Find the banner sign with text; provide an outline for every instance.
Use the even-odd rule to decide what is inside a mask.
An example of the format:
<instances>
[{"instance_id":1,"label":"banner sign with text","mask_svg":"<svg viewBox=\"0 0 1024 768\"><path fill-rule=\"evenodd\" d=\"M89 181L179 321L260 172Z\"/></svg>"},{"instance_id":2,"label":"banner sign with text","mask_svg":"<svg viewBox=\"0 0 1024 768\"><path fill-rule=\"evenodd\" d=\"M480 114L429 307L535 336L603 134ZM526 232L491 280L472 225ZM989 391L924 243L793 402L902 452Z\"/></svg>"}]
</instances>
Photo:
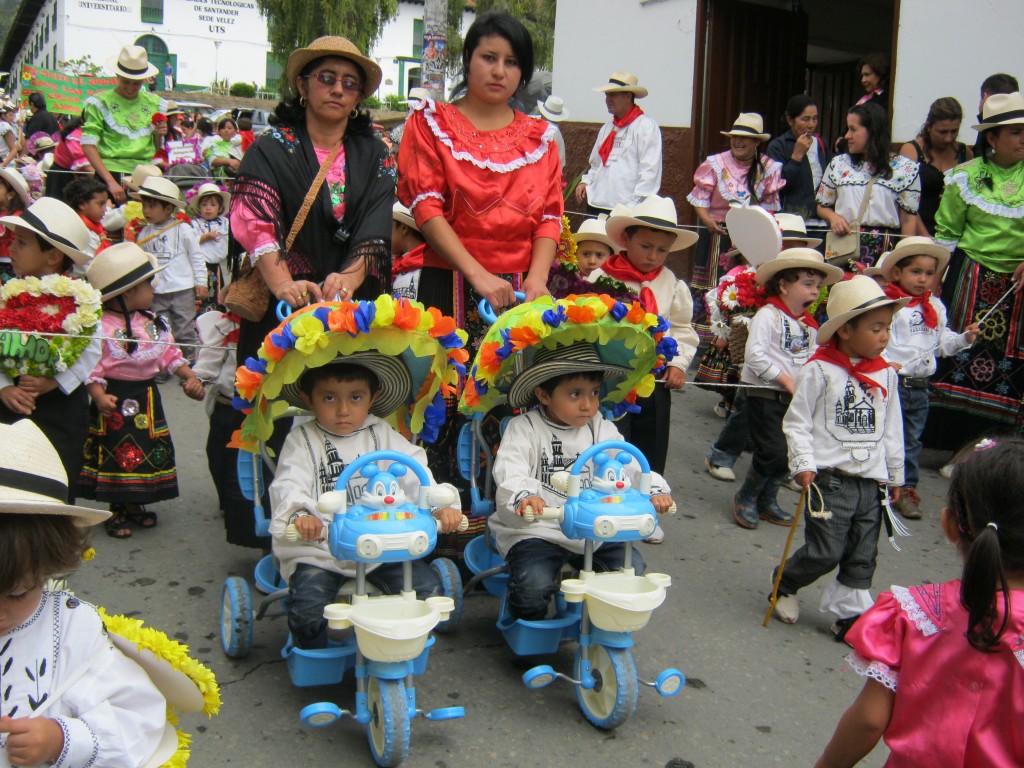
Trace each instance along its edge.
<instances>
[{"instance_id":1,"label":"banner sign with text","mask_svg":"<svg viewBox=\"0 0 1024 768\"><path fill-rule=\"evenodd\" d=\"M85 101L92 94L112 89L117 85L116 77L79 76L27 66L23 66L20 88L23 103L27 104L27 96L34 92L41 92L46 99L48 111L78 116L81 112Z\"/></svg>"}]
</instances>

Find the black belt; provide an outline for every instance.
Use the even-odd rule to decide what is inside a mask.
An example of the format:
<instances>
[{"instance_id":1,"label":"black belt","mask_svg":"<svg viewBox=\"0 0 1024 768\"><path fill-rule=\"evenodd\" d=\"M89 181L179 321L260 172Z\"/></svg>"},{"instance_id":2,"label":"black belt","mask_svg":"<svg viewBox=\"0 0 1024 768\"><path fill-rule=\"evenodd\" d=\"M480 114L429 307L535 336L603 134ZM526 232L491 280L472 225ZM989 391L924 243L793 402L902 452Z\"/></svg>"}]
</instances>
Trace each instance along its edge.
<instances>
[{"instance_id":1,"label":"black belt","mask_svg":"<svg viewBox=\"0 0 1024 768\"><path fill-rule=\"evenodd\" d=\"M232 405L232 399L222 394L215 394L215 402L222 404L228 405Z\"/></svg>"},{"instance_id":2,"label":"black belt","mask_svg":"<svg viewBox=\"0 0 1024 768\"><path fill-rule=\"evenodd\" d=\"M787 392L779 390L764 388L752 389L745 390L747 397L754 397L773 400L780 402L787 405L791 402L792 396Z\"/></svg>"},{"instance_id":3,"label":"black belt","mask_svg":"<svg viewBox=\"0 0 1024 768\"><path fill-rule=\"evenodd\" d=\"M921 377L899 376L899 383L904 386L910 389L927 389L929 384L929 377Z\"/></svg>"}]
</instances>

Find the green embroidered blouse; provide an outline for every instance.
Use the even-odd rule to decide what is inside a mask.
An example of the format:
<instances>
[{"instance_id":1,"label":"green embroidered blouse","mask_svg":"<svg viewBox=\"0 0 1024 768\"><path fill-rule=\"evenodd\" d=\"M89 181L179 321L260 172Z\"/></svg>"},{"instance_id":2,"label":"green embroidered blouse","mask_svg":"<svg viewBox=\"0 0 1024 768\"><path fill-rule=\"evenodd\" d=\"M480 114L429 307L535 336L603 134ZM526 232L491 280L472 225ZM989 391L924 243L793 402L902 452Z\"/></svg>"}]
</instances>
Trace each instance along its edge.
<instances>
[{"instance_id":1,"label":"green embroidered blouse","mask_svg":"<svg viewBox=\"0 0 1024 768\"><path fill-rule=\"evenodd\" d=\"M111 173L132 173L137 165L151 162L155 152L152 121L153 115L164 110L164 101L158 96L143 89L135 100L127 100L118 95L113 89L89 97L84 104L81 144L97 146L101 159Z\"/></svg>"},{"instance_id":2,"label":"green embroidered blouse","mask_svg":"<svg viewBox=\"0 0 1024 768\"><path fill-rule=\"evenodd\" d=\"M970 258L987 268L1001 273L1012 273L1024 258L1024 161L1007 168L977 158L952 169L946 174L946 185L936 217L936 241L948 247L959 246ZM985 179L991 179L992 187L988 187Z\"/></svg>"}]
</instances>

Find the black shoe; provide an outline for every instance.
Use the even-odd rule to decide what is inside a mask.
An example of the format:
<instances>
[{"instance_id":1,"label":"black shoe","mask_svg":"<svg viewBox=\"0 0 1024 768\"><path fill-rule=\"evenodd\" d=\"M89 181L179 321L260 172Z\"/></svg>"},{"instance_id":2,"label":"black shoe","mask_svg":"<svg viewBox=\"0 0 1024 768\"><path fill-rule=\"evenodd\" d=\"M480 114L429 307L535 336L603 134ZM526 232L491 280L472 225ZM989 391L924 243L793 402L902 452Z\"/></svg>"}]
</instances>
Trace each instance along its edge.
<instances>
[{"instance_id":1,"label":"black shoe","mask_svg":"<svg viewBox=\"0 0 1024 768\"><path fill-rule=\"evenodd\" d=\"M836 642L845 642L845 638L849 630L860 617L859 615L843 619L839 619L832 625L831 632Z\"/></svg>"}]
</instances>

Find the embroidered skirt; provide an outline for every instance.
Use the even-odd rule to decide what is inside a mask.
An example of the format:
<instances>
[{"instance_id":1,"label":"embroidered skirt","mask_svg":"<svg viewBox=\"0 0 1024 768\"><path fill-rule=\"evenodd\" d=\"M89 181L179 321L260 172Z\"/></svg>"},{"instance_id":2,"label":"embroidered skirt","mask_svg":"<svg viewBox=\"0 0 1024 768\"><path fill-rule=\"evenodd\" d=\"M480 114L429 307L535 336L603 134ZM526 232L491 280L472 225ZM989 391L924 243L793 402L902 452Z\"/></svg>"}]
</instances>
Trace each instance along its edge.
<instances>
[{"instance_id":1,"label":"embroidered skirt","mask_svg":"<svg viewBox=\"0 0 1024 768\"><path fill-rule=\"evenodd\" d=\"M107 392L118 398L116 408L108 417L101 416L94 403L91 407L90 433L84 448L85 461L79 480L79 492L82 497L107 502L145 504L178 497L178 489L173 442L164 415L159 392L153 380L131 381L108 379Z\"/></svg>"},{"instance_id":2,"label":"embroidered skirt","mask_svg":"<svg viewBox=\"0 0 1024 768\"><path fill-rule=\"evenodd\" d=\"M964 443L981 435L1022 429L1021 400L1024 393L1024 334L1020 331L1024 312L1024 294L1013 294L993 310L974 345L952 357L939 358L937 373L932 377L929 420L923 441L930 447L952 450L960 448ZM943 285L942 299L946 306L951 330L961 331L966 325L978 321L996 305L1010 287L1012 274L992 271L982 266L957 248L952 258Z\"/></svg>"}]
</instances>

